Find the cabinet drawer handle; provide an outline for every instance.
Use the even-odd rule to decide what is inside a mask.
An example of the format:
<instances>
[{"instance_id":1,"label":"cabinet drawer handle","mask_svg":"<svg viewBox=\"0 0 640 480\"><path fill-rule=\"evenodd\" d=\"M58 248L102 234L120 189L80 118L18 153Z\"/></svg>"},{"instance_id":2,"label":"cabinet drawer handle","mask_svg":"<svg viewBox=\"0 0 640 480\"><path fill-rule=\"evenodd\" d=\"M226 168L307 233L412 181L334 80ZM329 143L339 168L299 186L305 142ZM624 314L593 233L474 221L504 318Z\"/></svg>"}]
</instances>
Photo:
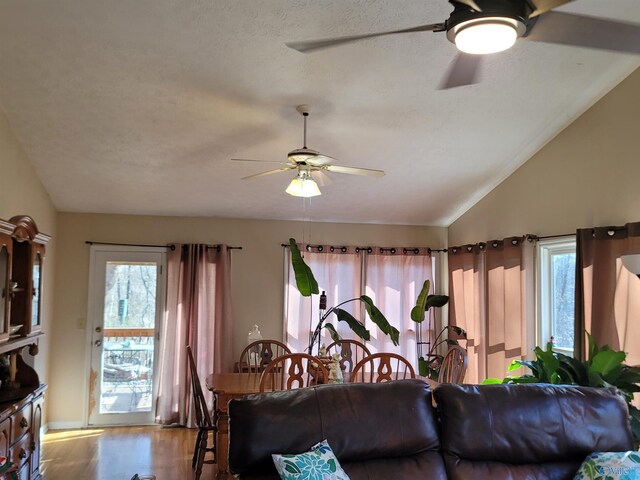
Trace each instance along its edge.
<instances>
[{"instance_id":1,"label":"cabinet drawer handle","mask_svg":"<svg viewBox=\"0 0 640 480\"><path fill-rule=\"evenodd\" d=\"M21 448L21 449L18 456L21 460L27 457L27 453L24 448Z\"/></svg>"},{"instance_id":2,"label":"cabinet drawer handle","mask_svg":"<svg viewBox=\"0 0 640 480\"><path fill-rule=\"evenodd\" d=\"M28 421L23 417L20 422L20 426L23 428L27 428L28 426Z\"/></svg>"}]
</instances>

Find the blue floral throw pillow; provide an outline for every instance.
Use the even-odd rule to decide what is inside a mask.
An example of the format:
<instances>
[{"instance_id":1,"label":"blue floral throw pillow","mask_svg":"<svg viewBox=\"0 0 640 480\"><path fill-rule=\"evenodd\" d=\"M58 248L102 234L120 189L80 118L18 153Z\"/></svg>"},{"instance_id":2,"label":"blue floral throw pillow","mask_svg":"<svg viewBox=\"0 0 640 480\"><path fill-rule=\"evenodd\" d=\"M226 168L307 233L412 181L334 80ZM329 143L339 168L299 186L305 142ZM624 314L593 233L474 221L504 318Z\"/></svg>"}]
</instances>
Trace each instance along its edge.
<instances>
[{"instance_id":1,"label":"blue floral throw pillow","mask_svg":"<svg viewBox=\"0 0 640 480\"><path fill-rule=\"evenodd\" d=\"M640 480L640 453L635 451L628 452L612 452L592 453L585 459L573 480Z\"/></svg>"},{"instance_id":2,"label":"blue floral throw pillow","mask_svg":"<svg viewBox=\"0 0 640 480\"><path fill-rule=\"evenodd\" d=\"M323 441L311 447L310 451L299 454L273 454L272 457L276 468L282 480L349 480L349 478L343 470L329 445L326 440Z\"/></svg>"}]
</instances>

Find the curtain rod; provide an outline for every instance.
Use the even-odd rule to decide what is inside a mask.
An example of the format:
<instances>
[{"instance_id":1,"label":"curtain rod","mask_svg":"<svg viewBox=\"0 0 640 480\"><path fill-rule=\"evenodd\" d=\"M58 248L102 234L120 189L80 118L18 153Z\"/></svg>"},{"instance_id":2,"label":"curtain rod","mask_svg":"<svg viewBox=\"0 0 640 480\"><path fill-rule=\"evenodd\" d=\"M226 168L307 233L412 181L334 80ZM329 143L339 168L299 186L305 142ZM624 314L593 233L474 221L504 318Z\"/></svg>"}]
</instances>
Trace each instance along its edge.
<instances>
[{"instance_id":1,"label":"curtain rod","mask_svg":"<svg viewBox=\"0 0 640 480\"><path fill-rule=\"evenodd\" d=\"M85 244L92 245L100 245L123 246L146 247L163 248L167 248L174 251L176 247L175 244L161 245L141 244L121 243L99 242L89 241L85 241ZM240 246L228 246L227 248L230 250L235 250L233 249L241 250L244 248ZM207 248L219 248L219 245L207 245Z\"/></svg>"},{"instance_id":2,"label":"curtain rod","mask_svg":"<svg viewBox=\"0 0 640 480\"><path fill-rule=\"evenodd\" d=\"M532 235L529 236L533 238L539 240L549 239L565 237L570 236L575 236L576 234L574 231L573 233L569 233L553 235L542 236Z\"/></svg>"},{"instance_id":3,"label":"curtain rod","mask_svg":"<svg viewBox=\"0 0 640 480\"><path fill-rule=\"evenodd\" d=\"M418 255L420 248L416 247L398 247L400 248L392 247L375 247L380 248L381 252L389 252L393 254L397 252L399 248L401 249L403 254L406 254L412 252ZM361 251L365 251L369 253L373 253L373 247L369 246L361 247L353 247L358 254ZM426 248L429 254L433 252L447 252L447 249L433 249L429 247L420 247L422 248ZM330 246L330 248L338 249L343 253L347 252L348 247L344 246ZM308 248L315 248L320 250L321 252L325 245L308 245ZM282 243L281 246L285 248L291 247L289 246L291 245Z\"/></svg>"}]
</instances>

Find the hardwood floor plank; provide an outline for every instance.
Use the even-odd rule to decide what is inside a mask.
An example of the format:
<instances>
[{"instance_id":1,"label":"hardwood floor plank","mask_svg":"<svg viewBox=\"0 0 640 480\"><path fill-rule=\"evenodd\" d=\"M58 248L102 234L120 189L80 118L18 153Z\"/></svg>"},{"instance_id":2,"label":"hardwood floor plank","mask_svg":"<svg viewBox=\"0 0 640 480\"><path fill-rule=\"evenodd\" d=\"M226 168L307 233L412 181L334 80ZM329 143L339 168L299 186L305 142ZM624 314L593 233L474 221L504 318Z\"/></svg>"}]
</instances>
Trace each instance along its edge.
<instances>
[{"instance_id":1,"label":"hardwood floor plank","mask_svg":"<svg viewBox=\"0 0 640 480\"><path fill-rule=\"evenodd\" d=\"M130 480L134 474L153 474L160 480L193 479L191 462L197 429L163 428L159 426L143 426L141 427L109 427L74 430L62 430L50 431L43 437L41 471L45 480L66 480L73 479L102 480ZM201 480L214 479L216 472L216 465L204 465Z\"/></svg>"}]
</instances>

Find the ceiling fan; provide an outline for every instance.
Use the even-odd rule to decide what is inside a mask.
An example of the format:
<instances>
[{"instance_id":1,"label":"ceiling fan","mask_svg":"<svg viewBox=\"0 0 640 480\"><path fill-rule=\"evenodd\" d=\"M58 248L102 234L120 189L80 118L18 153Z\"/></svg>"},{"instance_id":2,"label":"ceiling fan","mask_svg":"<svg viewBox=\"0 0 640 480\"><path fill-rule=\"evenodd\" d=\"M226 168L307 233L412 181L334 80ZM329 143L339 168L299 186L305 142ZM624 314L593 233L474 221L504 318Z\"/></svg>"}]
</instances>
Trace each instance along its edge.
<instances>
[{"instance_id":1,"label":"ceiling fan","mask_svg":"<svg viewBox=\"0 0 640 480\"><path fill-rule=\"evenodd\" d=\"M500 52L513 46L518 38L526 38L533 41L578 46L640 55L640 25L601 19L593 17L562 12L550 11L574 0L449 0L455 9L444 22L390 31L336 38L286 43L288 47L304 53L376 37L395 34L430 31L435 32L446 32L447 39L456 45L461 52L453 63L440 88L444 89L476 83L481 55Z\"/></svg>"},{"instance_id":2,"label":"ceiling fan","mask_svg":"<svg viewBox=\"0 0 640 480\"><path fill-rule=\"evenodd\" d=\"M311 197L321 195L318 185L323 186L330 184L331 180L325 173L326 171L336 173L366 176L384 176L386 172L379 170L338 165L332 163L337 160L307 147L307 120L310 110L310 105L300 105L295 108L303 117L304 121L303 148L292 150L287 155L287 162L281 162L264 160L242 159L233 158L232 161L241 161L275 163L282 166L279 168L244 177L242 179L251 179L287 171L296 170L297 174L285 191L289 194L301 197Z\"/></svg>"}]
</instances>

